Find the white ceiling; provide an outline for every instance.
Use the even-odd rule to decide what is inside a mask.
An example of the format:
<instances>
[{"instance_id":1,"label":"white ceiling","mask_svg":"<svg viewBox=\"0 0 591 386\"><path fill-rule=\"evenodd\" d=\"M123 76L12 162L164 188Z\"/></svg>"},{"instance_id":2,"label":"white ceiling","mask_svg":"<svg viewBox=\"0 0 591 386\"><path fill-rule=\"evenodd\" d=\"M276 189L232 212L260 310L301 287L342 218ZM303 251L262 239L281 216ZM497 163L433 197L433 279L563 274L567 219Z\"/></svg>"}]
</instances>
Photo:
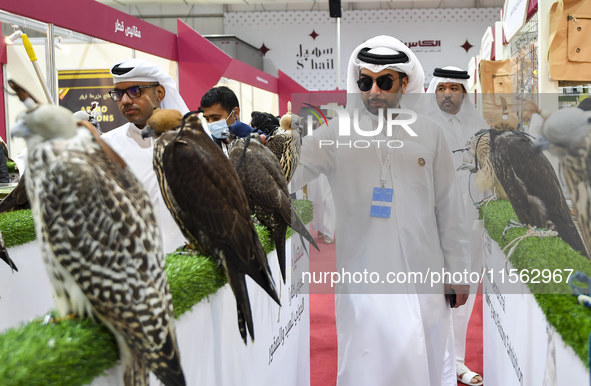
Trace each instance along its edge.
<instances>
[{"instance_id":1,"label":"white ceiling","mask_svg":"<svg viewBox=\"0 0 591 386\"><path fill-rule=\"evenodd\" d=\"M166 1L132 0L95 0L174 33L177 33L177 18L182 20L202 35L225 34L224 15L229 12L300 11L329 11L328 0L319 1L315 0L170 0ZM505 0L420 0L414 1L392 0L388 1L364 0L343 0L342 7L344 11L389 9L444 8L473 8L502 7Z\"/></svg>"},{"instance_id":2,"label":"white ceiling","mask_svg":"<svg viewBox=\"0 0 591 386\"><path fill-rule=\"evenodd\" d=\"M136 16L153 17L175 14L190 17L194 14L202 14L200 8L213 5L221 6L223 12L273 11L300 10L328 10L328 0L319 1L313 0L181 0L156 1L141 0L96 0L102 3ZM381 1L371 0L342 0L343 10L370 9L382 9L386 8L395 9L430 8L461 8L502 7L505 0L418 0L414 1L398 0ZM235 7L240 4L244 7Z\"/></svg>"}]
</instances>

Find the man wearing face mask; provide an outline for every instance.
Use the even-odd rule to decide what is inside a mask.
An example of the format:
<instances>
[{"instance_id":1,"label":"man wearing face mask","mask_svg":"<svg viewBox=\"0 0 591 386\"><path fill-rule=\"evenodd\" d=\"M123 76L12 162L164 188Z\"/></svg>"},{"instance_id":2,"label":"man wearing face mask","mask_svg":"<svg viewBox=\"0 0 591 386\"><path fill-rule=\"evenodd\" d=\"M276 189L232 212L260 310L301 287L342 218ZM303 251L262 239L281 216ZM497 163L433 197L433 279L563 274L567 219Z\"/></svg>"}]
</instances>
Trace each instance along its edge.
<instances>
[{"instance_id":1,"label":"man wearing face mask","mask_svg":"<svg viewBox=\"0 0 591 386\"><path fill-rule=\"evenodd\" d=\"M142 139L141 132L156 107L179 110L183 115L189 111L177 90L174 80L157 65L142 59L128 59L114 65L111 69L114 85L114 89L109 93L128 123L106 133L101 137L112 149L118 153L145 187L152 201L163 238L164 249L166 253L170 253L185 243L185 239L176 224L164 202L153 167L153 143L152 138Z\"/></svg>"},{"instance_id":2,"label":"man wearing face mask","mask_svg":"<svg viewBox=\"0 0 591 386\"><path fill-rule=\"evenodd\" d=\"M234 134L239 137L247 137L252 131L252 127L244 123L240 122L240 111L238 99L235 94L230 88L223 86L218 86L207 91L201 100L201 107L203 110L203 117L206 121L213 138L217 144L225 150L226 139L230 133Z\"/></svg>"}]
</instances>

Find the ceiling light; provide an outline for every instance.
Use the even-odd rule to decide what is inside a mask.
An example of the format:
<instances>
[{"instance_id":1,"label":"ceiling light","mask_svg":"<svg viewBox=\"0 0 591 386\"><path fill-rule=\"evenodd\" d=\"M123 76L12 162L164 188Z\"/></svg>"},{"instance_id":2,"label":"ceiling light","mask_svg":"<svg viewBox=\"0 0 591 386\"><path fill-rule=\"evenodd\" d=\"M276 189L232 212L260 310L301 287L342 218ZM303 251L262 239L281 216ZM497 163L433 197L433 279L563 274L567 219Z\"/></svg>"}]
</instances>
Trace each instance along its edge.
<instances>
[{"instance_id":1,"label":"ceiling light","mask_svg":"<svg viewBox=\"0 0 591 386\"><path fill-rule=\"evenodd\" d=\"M5 40L6 44L10 45L12 44L19 39L20 39L23 32L19 29L20 30L16 30L11 34L12 35L6 36Z\"/></svg>"},{"instance_id":2,"label":"ceiling light","mask_svg":"<svg viewBox=\"0 0 591 386\"><path fill-rule=\"evenodd\" d=\"M55 47L61 51L65 54L68 54L70 51L69 47L66 46L61 44L61 37L58 37L58 40L55 41Z\"/></svg>"}]
</instances>

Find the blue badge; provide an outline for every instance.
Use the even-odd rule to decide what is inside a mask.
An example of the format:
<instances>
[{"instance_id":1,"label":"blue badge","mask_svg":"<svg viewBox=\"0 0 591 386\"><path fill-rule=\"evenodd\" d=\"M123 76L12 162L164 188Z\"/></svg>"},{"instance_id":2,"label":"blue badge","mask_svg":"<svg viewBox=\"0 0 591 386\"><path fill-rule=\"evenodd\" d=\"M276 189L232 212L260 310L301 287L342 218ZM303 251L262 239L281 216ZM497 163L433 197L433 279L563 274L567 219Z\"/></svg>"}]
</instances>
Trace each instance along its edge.
<instances>
[{"instance_id":1,"label":"blue badge","mask_svg":"<svg viewBox=\"0 0 591 386\"><path fill-rule=\"evenodd\" d=\"M385 188L375 187L373 192L370 215L372 217L386 218L390 218L393 198L393 193L394 193L392 188Z\"/></svg>"}]
</instances>

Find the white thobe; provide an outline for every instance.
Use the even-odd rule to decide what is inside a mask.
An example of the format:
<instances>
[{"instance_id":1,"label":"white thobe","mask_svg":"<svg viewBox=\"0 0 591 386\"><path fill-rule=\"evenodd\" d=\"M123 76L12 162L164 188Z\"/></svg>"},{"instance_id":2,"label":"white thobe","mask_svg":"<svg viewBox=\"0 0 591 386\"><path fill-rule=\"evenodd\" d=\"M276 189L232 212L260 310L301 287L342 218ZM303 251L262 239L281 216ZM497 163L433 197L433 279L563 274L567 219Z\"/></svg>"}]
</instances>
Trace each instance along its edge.
<instances>
[{"instance_id":1,"label":"white thobe","mask_svg":"<svg viewBox=\"0 0 591 386\"><path fill-rule=\"evenodd\" d=\"M313 202L313 219L311 223L311 226L313 230L319 231L328 237L334 239L336 220L334 202L330 188L329 182L325 176L321 175L315 180L307 184L307 191L308 199Z\"/></svg>"},{"instance_id":2,"label":"white thobe","mask_svg":"<svg viewBox=\"0 0 591 386\"><path fill-rule=\"evenodd\" d=\"M102 135L101 137L125 162L146 189L151 199L156 214L156 218L162 233L164 249L165 253L171 253L186 242L184 237L165 204L153 167L153 141L151 140L151 146L143 149L129 134L129 130L139 130L135 125L128 123Z\"/></svg>"},{"instance_id":3,"label":"white thobe","mask_svg":"<svg viewBox=\"0 0 591 386\"><path fill-rule=\"evenodd\" d=\"M456 273L469 268L468 243L463 210L450 151L439 126L430 119L421 116L411 127L419 135L413 138L396 125L392 137L402 141L404 147L394 150L385 187L394 189L391 217L387 219L370 217L373 187L379 187L383 160L388 151L384 143L377 154L374 145L367 148L352 148L345 146L319 146L322 140L342 143L369 140L391 140L382 134L372 137L361 136L351 128L351 137L338 137L338 119L334 119L325 127L304 138L299 168L291 184L296 189L322 173L328 177L335 202L337 222L337 272L379 272L381 282L388 272L423 272L427 269L440 272L444 268ZM358 385L386 386L395 385L456 385L455 376L443 379L446 346L450 325L450 314L441 285L437 288L438 294L426 294L409 283L396 287L387 284L345 285L341 283L336 288L335 303L339 366L337 384L341 386ZM365 116L360 123L361 127L368 127L369 119Z\"/></svg>"},{"instance_id":4,"label":"white thobe","mask_svg":"<svg viewBox=\"0 0 591 386\"><path fill-rule=\"evenodd\" d=\"M462 112L462 109L455 115L444 112L438 109L427 116L440 123L451 150L465 148L468 140L477 132L483 129L489 129L483 118L470 116ZM452 310L453 329L455 352L455 358L458 365L463 365L465 360L466 338L468 324L475 303L477 284L473 284L471 288L471 294L464 306ZM466 214L467 226L471 228L474 221L478 219L479 213L473 203L483 200L483 193L475 186L475 177L470 175L469 171L457 171L456 175L462 195ZM471 266L472 272L481 272L483 265L482 230L472 230L470 236ZM452 154L456 170L462 163L462 152L457 152Z\"/></svg>"}]
</instances>

